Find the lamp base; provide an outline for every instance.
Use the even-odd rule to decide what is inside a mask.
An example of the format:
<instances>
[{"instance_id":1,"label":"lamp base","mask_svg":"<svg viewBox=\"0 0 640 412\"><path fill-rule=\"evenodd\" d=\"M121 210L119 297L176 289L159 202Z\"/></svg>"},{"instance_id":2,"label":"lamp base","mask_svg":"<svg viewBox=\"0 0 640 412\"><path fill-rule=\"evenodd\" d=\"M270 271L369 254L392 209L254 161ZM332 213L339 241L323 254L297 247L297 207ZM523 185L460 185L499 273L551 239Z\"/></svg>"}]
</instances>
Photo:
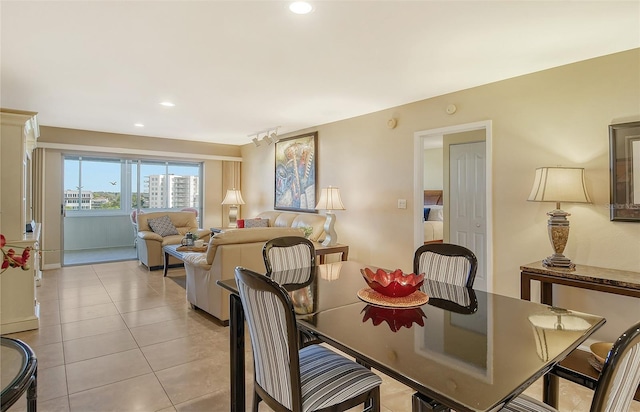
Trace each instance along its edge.
<instances>
[{"instance_id":1,"label":"lamp base","mask_svg":"<svg viewBox=\"0 0 640 412\"><path fill-rule=\"evenodd\" d=\"M558 208L547 213L549 217L548 224L548 233L551 244L554 251L554 254L543 260L543 265L547 267L555 267L573 270L575 266L570 259L564 256L563 252L567 243L569 234L569 222L567 218L570 214Z\"/></svg>"},{"instance_id":2,"label":"lamp base","mask_svg":"<svg viewBox=\"0 0 640 412\"><path fill-rule=\"evenodd\" d=\"M555 267L568 269L573 270L575 269L575 264L571 262L571 260L562 254L554 254L547 257L542 262L545 267Z\"/></svg>"},{"instance_id":3,"label":"lamp base","mask_svg":"<svg viewBox=\"0 0 640 412\"><path fill-rule=\"evenodd\" d=\"M325 232L326 236L325 239L322 243L323 246L334 246L337 242L337 234L334 227L335 223L335 215L328 210L326 214L326 219L324 227Z\"/></svg>"},{"instance_id":4,"label":"lamp base","mask_svg":"<svg viewBox=\"0 0 640 412\"><path fill-rule=\"evenodd\" d=\"M237 228L237 224L238 208L237 206L231 205L229 211L229 223L228 227L231 228Z\"/></svg>"}]
</instances>

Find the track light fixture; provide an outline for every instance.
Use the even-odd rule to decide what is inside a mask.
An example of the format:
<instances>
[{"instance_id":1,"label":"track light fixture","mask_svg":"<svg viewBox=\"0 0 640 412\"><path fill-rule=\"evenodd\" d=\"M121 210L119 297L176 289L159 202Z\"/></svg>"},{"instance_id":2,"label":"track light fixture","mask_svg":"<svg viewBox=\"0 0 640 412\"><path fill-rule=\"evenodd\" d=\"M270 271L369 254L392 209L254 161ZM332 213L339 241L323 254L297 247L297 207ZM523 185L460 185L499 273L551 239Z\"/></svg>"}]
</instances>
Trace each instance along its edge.
<instances>
[{"instance_id":1,"label":"track light fixture","mask_svg":"<svg viewBox=\"0 0 640 412\"><path fill-rule=\"evenodd\" d=\"M277 143L280 139L278 135L278 130L280 126L276 126L278 127L274 127L256 132L256 133L251 134L247 137L254 137L250 140L252 140L256 147L261 146L261 141L267 143L268 146L272 143ZM261 139L260 137L263 133L264 135Z\"/></svg>"}]
</instances>

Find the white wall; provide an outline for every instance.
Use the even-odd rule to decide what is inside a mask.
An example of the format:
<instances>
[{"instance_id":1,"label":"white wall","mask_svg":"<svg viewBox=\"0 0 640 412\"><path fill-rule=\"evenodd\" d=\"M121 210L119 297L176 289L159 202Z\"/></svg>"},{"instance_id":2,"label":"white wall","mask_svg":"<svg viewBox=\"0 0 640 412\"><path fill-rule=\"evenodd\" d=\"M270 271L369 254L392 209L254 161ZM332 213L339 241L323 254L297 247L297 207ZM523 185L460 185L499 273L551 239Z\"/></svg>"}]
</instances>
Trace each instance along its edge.
<instances>
[{"instance_id":1,"label":"white wall","mask_svg":"<svg viewBox=\"0 0 640 412\"><path fill-rule=\"evenodd\" d=\"M503 81L300 131L318 131L318 187L339 186L347 210L336 212L339 241L350 245L350 259L390 268L410 269L413 255L413 138L414 132L491 119L493 128L492 155L494 278L493 290L497 293L519 297L520 265L540 260L552 253L546 230L547 211L553 208L553 204L527 202L536 167L560 165L585 167L587 186L594 204L562 205L571 215L571 233L565 254L577 263L640 272L640 223L610 222L608 211L609 195L608 124L640 120L640 50L636 49ZM558 294L557 305L607 316L607 323L596 336L606 340L616 338L629 324L640 319L640 299L569 289ZM249 143L243 147L242 190L246 203L241 215L248 217L273 208L274 157L273 146L256 147ZM447 115L444 109L453 102L459 108L455 114ZM391 130L385 126L390 117L398 118L398 126ZM398 198L408 199L408 209L397 209Z\"/></svg>"}]
</instances>

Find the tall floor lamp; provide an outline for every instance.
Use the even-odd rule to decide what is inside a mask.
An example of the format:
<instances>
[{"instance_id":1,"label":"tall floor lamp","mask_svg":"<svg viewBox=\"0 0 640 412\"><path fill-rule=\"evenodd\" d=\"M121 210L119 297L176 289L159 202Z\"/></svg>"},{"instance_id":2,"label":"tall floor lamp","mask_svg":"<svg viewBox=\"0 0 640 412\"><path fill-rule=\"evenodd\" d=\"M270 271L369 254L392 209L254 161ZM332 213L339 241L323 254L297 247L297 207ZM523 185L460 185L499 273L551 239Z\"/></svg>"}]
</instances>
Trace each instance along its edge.
<instances>
[{"instance_id":1,"label":"tall floor lamp","mask_svg":"<svg viewBox=\"0 0 640 412\"><path fill-rule=\"evenodd\" d=\"M339 188L330 186L327 188L323 188L321 191L320 198L315 208L319 210L326 210L326 219L324 227L326 237L322 244L325 246L334 246L337 242L337 234L334 227L336 218L332 210L346 210L341 200Z\"/></svg>"},{"instance_id":2,"label":"tall floor lamp","mask_svg":"<svg viewBox=\"0 0 640 412\"><path fill-rule=\"evenodd\" d=\"M570 214L560 209L560 202L581 203L591 203L585 184L583 168L555 167L542 167L536 169L533 187L528 199L529 201L550 202L556 202L556 209L548 212L548 233L554 254L543 260L543 265L549 267L557 267L569 269L574 269L575 265L563 254L569 235L569 222L567 218Z\"/></svg>"},{"instance_id":3,"label":"tall floor lamp","mask_svg":"<svg viewBox=\"0 0 640 412\"><path fill-rule=\"evenodd\" d=\"M231 205L229 211L229 228L237 228L238 205L246 204L242 197L240 190L234 189L227 190L226 196L221 204L224 205Z\"/></svg>"}]
</instances>

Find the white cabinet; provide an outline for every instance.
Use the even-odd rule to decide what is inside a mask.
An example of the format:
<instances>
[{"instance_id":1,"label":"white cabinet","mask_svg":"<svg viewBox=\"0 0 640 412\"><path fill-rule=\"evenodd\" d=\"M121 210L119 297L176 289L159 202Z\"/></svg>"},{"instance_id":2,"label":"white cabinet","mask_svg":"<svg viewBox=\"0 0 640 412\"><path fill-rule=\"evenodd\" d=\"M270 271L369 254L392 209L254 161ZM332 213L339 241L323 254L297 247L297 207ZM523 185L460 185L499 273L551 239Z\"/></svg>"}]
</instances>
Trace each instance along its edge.
<instances>
[{"instance_id":1,"label":"white cabinet","mask_svg":"<svg viewBox=\"0 0 640 412\"><path fill-rule=\"evenodd\" d=\"M39 132L36 113L3 109L0 112L1 119L0 140L0 233L5 236L7 242L6 251L12 246L19 255L26 246L37 250L40 240L40 225L36 224L32 232L26 233L26 223L32 221L31 206L32 175L31 170L31 154L36 145ZM38 253L34 249L29 260L30 269L25 271L20 268L10 268L0 275L0 334L10 333L39 328L39 306L35 298L36 278L39 274Z\"/></svg>"},{"instance_id":2,"label":"white cabinet","mask_svg":"<svg viewBox=\"0 0 640 412\"><path fill-rule=\"evenodd\" d=\"M22 253L23 248L29 247L33 249L29 261L30 269L26 270L19 268L9 268L0 275L0 334L4 334L39 328L39 305L35 296L36 278L39 266L38 254L36 250L39 246L41 224L36 224L32 233L26 234L22 240L7 241L7 244L14 248L18 255ZM5 249L10 248L5 245Z\"/></svg>"},{"instance_id":3,"label":"white cabinet","mask_svg":"<svg viewBox=\"0 0 640 412\"><path fill-rule=\"evenodd\" d=\"M30 202L31 204L31 155L39 136L39 130L36 113L3 109L0 112L1 127L0 135L0 230L7 240L20 240L24 236L26 223L32 221Z\"/></svg>"}]
</instances>

